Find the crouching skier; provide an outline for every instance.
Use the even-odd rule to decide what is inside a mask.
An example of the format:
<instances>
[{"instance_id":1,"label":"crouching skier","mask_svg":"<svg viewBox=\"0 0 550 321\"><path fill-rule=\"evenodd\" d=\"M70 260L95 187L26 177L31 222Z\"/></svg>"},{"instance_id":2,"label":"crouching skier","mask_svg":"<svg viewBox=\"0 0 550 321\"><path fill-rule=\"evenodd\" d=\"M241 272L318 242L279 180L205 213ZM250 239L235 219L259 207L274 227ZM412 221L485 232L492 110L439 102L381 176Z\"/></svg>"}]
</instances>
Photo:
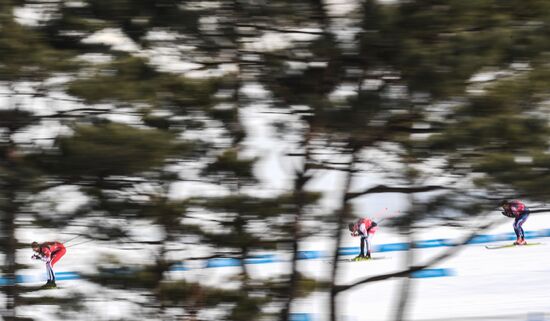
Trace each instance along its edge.
<instances>
[{"instance_id":1,"label":"crouching skier","mask_svg":"<svg viewBox=\"0 0 550 321\"><path fill-rule=\"evenodd\" d=\"M349 223L348 227L351 233L351 235L355 237L360 236L360 255L351 260L357 261L366 260L371 259L371 245L369 241L369 236L373 235L376 231L377 227L377 223L369 218L360 218L354 223Z\"/></svg>"},{"instance_id":2,"label":"crouching skier","mask_svg":"<svg viewBox=\"0 0 550 321\"><path fill-rule=\"evenodd\" d=\"M56 241L52 242L47 242L40 244L37 242L32 242L31 247L35 253L31 258L44 261L46 265L47 277L47 283L42 286L42 288L53 288L57 287L55 281L55 274L53 270L53 266L65 255L66 249L64 245Z\"/></svg>"},{"instance_id":3,"label":"crouching skier","mask_svg":"<svg viewBox=\"0 0 550 321\"><path fill-rule=\"evenodd\" d=\"M520 201L516 200L508 201L510 200L504 200L499 203L503 210L502 214L508 217L514 218L513 228L517 238L513 245L526 245L527 243L525 240L525 234L522 226L529 216L530 211L524 203Z\"/></svg>"}]
</instances>

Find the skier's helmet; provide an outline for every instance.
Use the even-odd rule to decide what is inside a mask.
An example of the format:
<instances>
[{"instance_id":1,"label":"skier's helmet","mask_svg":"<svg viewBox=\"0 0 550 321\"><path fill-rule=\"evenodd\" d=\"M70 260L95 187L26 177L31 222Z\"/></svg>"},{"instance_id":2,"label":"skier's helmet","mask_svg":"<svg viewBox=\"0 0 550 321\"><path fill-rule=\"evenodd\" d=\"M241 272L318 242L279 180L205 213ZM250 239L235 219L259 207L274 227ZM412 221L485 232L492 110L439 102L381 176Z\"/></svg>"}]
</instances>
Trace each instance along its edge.
<instances>
[{"instance_id":1,"label":"skier's helmet","mask_svg":"<svg viewBox=\"0 0 550 321\"><path fill-rule=\"evenodd\" d=\"M35 241L31 243L31 248L34 249L39 249L39 243Z\"/></svg>"},{"instance_id":2,"label":"skier's helmet","mask_svg":"<svg viewBox=\"0 0 550 321\"><path fill-rule=\"evenodd\" d=\"M506 199L504 199L499 202L499 206L502 207L509 204L509 201Z\"/></svg>"},{"instance_id":3,"label":"skier's helmet","mask_svg":"<svg viewBox=\"0 0 550 321\"><path fill-rule=\"evenodd\" d=\"M352 231L352 233L355 229L355 223L351 222L353 223L349 223L348 226L349 231Z\"/></svg>"}]
</instances>

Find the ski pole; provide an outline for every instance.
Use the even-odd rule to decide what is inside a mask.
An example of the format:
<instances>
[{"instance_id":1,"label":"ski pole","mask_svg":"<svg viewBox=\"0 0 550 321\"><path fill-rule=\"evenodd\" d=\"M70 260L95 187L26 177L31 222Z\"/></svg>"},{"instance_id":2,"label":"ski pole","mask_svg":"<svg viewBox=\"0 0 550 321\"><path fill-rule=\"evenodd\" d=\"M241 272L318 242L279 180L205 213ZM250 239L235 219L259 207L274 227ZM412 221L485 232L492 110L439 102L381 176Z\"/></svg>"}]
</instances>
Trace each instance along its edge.
<instances>
[{"instance_id":1,"label":"ski pole","mask_svg":"<svg viewBox=\"0 0 550 321\"><path fill-rule=\"evenodd\" d=\"M66 244L82 236L82 234L78 234L77 236L72 238L69 240L64 242L64 244Z\"/></svg>"},{"instance_id":2,"label":"ski pole","mask_svg":"<svg viewBox=\"0 0 550 321\"><path fill-rule=\"evenodd\" d=\"M386 216L381 219L376 221L377 225L381 225L379 224L385 220L385 219L393 217L395 215L400 213L400 211L399 210L394 212L390 215Z\"/></svg>"},{"instance_id":3,"label":"ski pole","mask_svg":"<svg viewBox=\"0 0 550 321\"><path fill-rule=\"evenodd\" d=\"M67 248L76 246L86 243L87 243L95 240L92 239L90 240L88 240L78 243L67 246L65 247Z\"/></svg>"},{"instance_id":4,"label":"ski pole","mask_svg":"<svg viewBox=\"0 0 550 321\"><path fill-rule=\"evenodd\" d=\"M374 214L373 217L377 218L383 214L388 211L388 208L383 208L385 209L379 212Z\"/></svg>"}]
</instances>

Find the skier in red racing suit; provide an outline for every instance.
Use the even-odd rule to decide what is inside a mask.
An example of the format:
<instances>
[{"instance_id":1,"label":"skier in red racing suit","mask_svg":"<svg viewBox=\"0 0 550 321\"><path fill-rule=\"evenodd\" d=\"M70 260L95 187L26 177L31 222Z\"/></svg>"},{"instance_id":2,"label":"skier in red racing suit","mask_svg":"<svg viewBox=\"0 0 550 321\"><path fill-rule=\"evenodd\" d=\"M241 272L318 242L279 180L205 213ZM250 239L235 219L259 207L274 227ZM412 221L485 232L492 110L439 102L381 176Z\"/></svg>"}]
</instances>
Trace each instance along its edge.
<instances>
[{"instance_id":1,"label":"skier in red racing suit","mask_svg":"<svg viewBox=\"0 0 550 321\"><path fill-rule=\"evenodd\" d=\"M355 222L349 223L348 227L351 233L351 235L355 237L360 236L360 255L352 260L365 260L371 258L371 247L369 241L369 236L375 234L377 227L377 223L368 218L360 218Z\"/></svg>"},{"instance_id":2,"label":"skier in red racing suit","mask_svg":"<svg viewBox=\"0 0 550 321\"><path fill-rule=\"evenodd\" d=\"M527 243L525 240L525 234L522 226L529 216L530 210L526 207L524 203L518 200L504 200L499 203L503 210L502 214L508 217L514 218L513 228L516 235L517 239L514 243L516 245L526 245Z\"/></svg>"},{"instance_id":3,"label":"skier in red racing suit","mask_svg":"<svg viewBox=\"0 0 550 321\"><path fill-rule=\"evenodd\" d=\"M59 242L56 241L52 242L46 242L41 244L34 242L30 245L35 253L32 257L32 259L42 260L46 263L47 277L47 283L43 286L48 288L52 287L56 287L55 278L55 274L53 270L53 266L65 255L66 249L64 245Z\"/></svg>"}]
</instances>

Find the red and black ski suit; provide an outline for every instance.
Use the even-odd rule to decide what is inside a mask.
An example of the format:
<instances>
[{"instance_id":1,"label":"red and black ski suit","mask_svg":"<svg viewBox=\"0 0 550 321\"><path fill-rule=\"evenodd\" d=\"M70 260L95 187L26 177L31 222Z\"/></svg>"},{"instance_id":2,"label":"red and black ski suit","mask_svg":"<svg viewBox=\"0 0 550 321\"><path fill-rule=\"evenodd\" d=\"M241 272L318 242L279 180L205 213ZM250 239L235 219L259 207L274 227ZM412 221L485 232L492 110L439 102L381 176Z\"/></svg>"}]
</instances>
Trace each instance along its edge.
<instances>
[{"instance_id":1,"label":"red and black ski suit","mask_svg":"<svg viewBox=\"0 0 550 321\"><path fill-rule=\"evenodd\" d=\"M44 257L47 262L50 262L52 267L65 255L66 249L64 245L59 242L56 241L52 242L46 242L40 245L39 254Z\"/></svg>"},{"instance_id":2,"label":"red and black ski suit","mask_svg":"<svg viewBox=\"0 0 550 321\"><path fill-rule=\"evenodd\" d=\"M46 263L47 276L49 281L55 282L55 274L53 270L53 266L65 255L66 249L64 245L59 242L55 241L53 242L46 242L40 245L38 253Z\"/></svg>"},{"instance_id":3,"label":"red and black ski suit","mask_svg":"<svg viewBox=\"0 0 550 321\"><path fill-rule=\"evenodd\" d=\"M360 245L360 256L364 256L366 251L366 257L370 257L371 252L371 248L369 242L368 237L376 232L377 228L377 223L368 218L360 218L354 225L352 231L351 231L353 236L361 236Z\"/></svg>"},{"instance_id":4,"label":"red and black ski suit","mask_svg":"<svg viewBox=\"0 0 550 321\"><path fill-rule=\"evenodd\" d=\"M515 200L508 202L508 208L503 208L504 210L502 214L509 217L514 218L513 228L515 233L518 240L523 240L525 236L524 230L523 230L522 226L529 216L530 212L526 205L522 202L518 200Z\"/></svg>"}]
</instances>

